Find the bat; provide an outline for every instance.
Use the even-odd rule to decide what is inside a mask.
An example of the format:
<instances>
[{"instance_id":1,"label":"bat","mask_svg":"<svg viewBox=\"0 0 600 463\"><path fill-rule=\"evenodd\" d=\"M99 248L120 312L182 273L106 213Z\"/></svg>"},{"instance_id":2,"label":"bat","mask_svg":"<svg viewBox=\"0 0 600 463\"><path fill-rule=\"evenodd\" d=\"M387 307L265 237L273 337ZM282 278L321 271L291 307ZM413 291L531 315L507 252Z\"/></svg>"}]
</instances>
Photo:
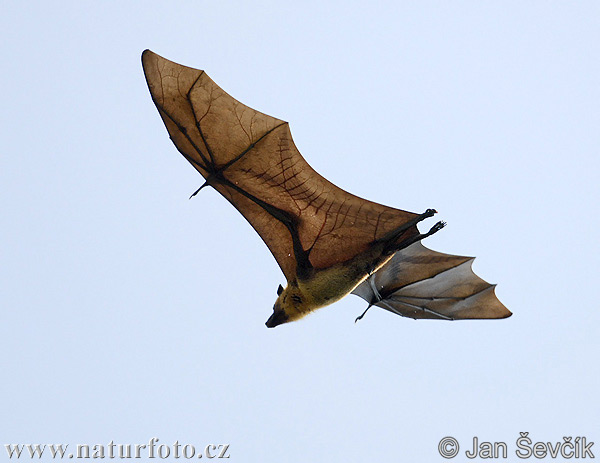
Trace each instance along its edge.
<instances>
[{"instance_id":1,"label":"bat","mask_svg":"<svg viewBox=\"0 0 600 463\"><path fill-rule=\"evenodd\" d=\"M438 222L425 233L419 231L417 224L435 214L434 208L419 214L389 207L357 197L337 187L312 169L294 145L288 123L257 111L239 102L224 91L202 71L172 62L146 49L142 55L142 65L152 99L176 148L202 176L205 181L192 196L208 185L218 191L241 213L260 236L275 258L286 279L286 286L279 285L273 311L265 325L270 328L299 319L312 312L335 302L350 293L360 296L368 302L367 310L374 305L405 317L441 320L506 318L512 314L497 298L492 285L479 278L471 269L473 258L438 253L425 248L420 241L444 228L445 222Z\"/></svg>"}]
</instances>

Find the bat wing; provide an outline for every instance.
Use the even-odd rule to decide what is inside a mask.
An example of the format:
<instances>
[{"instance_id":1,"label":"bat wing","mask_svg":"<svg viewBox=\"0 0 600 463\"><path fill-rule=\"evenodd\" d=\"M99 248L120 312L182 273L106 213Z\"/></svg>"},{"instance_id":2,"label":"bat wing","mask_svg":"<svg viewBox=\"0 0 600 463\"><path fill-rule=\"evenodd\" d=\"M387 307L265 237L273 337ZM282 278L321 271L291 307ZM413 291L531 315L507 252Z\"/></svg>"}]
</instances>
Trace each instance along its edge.
<instances>
[{"instance_id":1,"label":"bat wing","mask_svg":"<svg viewBox=\"0 0 600 463\"><path fill-rule=\"evenodd\" d=\"M152 98L177 149L217 191L233 204L259 234L274 256L289 282L297 275L299 263L318 269L327 268L350 259L367 249L373 241L414 220L417 214L388 207L359 198L337 187L314 171L300 154L292 139L288 123L254 110L234 99L213 82L204 72L169 61L146 49L142 56L142 64ZM419 233L415 225L407 230L405 238Z\"/></svg>"},{"instance_id":2,"label":"bat wing","mask_svg":"<svg viewBox=\"0 0 600 463\"><path fill-rule=\"evenodd\" d=\"M418 319L443 319L447 320L466 319L492 319L509 317L511 313L497 298L494 291L495 286L478 277L472 270L473 257L456 256L432 251L418 242L399 251L381 268L358 286L353 292L367 301L370 305L375 305L402 316Z\"/></svg>"}]
</instances>

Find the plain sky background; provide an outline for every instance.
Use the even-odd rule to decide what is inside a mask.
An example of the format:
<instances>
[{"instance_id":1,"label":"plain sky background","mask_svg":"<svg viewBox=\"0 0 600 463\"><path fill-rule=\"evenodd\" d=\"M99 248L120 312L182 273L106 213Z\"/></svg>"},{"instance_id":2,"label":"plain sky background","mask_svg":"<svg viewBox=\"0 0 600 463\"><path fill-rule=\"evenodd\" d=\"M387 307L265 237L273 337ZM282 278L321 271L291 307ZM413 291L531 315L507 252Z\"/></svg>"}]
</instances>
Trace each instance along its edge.
<instances>
[{"instance_id":1,"label":"plain sky background","mask_svg":"<svg viewBox=\"0 0 600 463\"><path fill-rule=\"evenodd\" d=\"M599 291L600 5L597 1L415 2L105 2L69 1L61 2L4 2L0 16L1 41L0 234L0 354L2 361L0 443L145 443L154 436L162 443L230 443L230 462L275 462L444 461L436 451L440 438L451 434L467 449L472 438L507 442L512 462L519 432L528 431L533 441L561 441L564 436L587 436L600 457ZM146 47L176 62L205 70L228 93L253 108L290 122L296 144L312 167L339 186L374 201L413 211L434 207L449 226L424 244L445 253L477 256L474 271L497 286L498 297L515 315L502 321L413 321L373 308L360 323L353 323L366 304L353 295L298 322L270 330L264 327L283 276L267 248L238 212L213 190L187 200L202 179L174 148L150 98L139 57Z\"/></svg>"}]
</instances>

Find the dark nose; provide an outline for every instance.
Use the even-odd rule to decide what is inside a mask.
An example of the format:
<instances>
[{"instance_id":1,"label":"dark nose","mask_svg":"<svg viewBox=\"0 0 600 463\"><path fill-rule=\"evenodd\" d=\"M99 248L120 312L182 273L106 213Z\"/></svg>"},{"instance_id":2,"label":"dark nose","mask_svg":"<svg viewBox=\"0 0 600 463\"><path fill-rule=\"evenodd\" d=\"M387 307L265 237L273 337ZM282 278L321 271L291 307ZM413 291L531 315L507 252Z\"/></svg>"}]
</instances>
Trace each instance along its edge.
<instances>
[{"instance_id":1,"label":"dark nose","mask_svg":"<svg viewBox=\"0 0 600 463\"><path fill-rule=\"evenodd\" d=\"M275 311L266 322L266 326L269 328L272 328L287 322L289 317L282 311Z\"/></svg>"}]
</instances>

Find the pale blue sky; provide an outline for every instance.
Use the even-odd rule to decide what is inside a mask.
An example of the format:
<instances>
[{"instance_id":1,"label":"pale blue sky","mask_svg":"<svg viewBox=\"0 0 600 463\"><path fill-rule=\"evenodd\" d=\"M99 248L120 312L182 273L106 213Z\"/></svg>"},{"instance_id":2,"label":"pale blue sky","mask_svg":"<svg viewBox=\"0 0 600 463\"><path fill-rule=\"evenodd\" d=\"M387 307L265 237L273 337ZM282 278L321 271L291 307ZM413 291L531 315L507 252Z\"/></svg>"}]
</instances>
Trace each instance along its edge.
<instances>
[{"instance_id":1,"label":"pale blue sky","mask_svg":"<svg viewBox=\"0 0 600 463\"><path fill-rule=\"evenodd\" d=\"M230 443L230 461L259 462L445 461L437 453L438 440L450 434L467 447L473 437L508 442L512 462L519 432L528 431L533 440L556 441L565 436L586 436L600 445L599 305L595 298L600 264L598 200L600 130L600 7L598 2L328 2L14 2L0 14L2 73L1 200L0 354L2 361L0 443L145 443L154 436L162 443ZM237 211L212 190L187 200L202 180L174 148L148 93L139 58L146 47L176 62L205 70L222 88L247 105L290 122L296 144L312 167L337 185L368 199L417 212L434 206L449 227L427 240L426 246L442 252L478 256L473 269L486 280L497 283L497 295L515 315L504 321L454 322L411 321L373 308L359 324L353 323L366 304L352 296L305 319L270 330L264 327L283 276L266 247Z\"/></svg>"}]
</instances>

